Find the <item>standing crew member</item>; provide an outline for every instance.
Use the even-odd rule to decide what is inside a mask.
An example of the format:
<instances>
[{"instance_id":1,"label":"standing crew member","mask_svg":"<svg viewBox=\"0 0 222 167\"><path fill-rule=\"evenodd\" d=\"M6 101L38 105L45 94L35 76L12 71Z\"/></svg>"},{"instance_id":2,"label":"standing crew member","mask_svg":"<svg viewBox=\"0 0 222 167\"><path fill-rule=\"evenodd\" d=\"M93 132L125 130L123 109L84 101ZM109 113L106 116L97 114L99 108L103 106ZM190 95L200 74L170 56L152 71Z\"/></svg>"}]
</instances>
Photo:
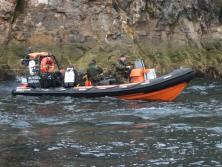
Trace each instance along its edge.
<instances>
[{"instance_id":1,"label":"standing crew member","mask_svg":"<svg viewBox=\"0 0 222 167\"><path fill-rule=\"evenodd\" d=\"M121 55L116 64L116 76L117 82L120 84L129 82L128 81L129 75L131 70L131 66L128 66L127 63L125 55Z\"/></svg>"},{"instance_id":2,"label":"standing crew member","mask_svg":"<svg viewBox=\"0 0 222 167\"><path fill-rule=\"evenodd\" d=\"M91 63L89 63L87 70L87 76L89 80L90 80L93 85L95 85L102 79L101 74L103 73L103 69L97 65L95 60L92 60Z\"/></svg>"}]
</instances>

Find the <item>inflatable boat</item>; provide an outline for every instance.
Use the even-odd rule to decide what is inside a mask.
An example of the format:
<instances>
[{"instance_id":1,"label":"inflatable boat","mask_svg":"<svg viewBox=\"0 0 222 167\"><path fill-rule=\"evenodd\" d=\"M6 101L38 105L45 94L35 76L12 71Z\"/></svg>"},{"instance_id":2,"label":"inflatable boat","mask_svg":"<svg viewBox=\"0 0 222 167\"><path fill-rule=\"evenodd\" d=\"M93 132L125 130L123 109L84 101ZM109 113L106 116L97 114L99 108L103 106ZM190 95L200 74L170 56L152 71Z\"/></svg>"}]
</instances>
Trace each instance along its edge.
<instances>
[{"instance_id":1,"label":"inflatable boat","mask_svg":"<svg viewBox=\"0 0 222 167\"><path fill-rule=\"evenodd\" d=\"M184 90L187 85L194 77L196 73L192 69L188 68L184 68L182 69L178 69L168 74L149 81L138 83L133 83L116 85L98 86L86 86L67 88L62 87L45 89L41 88L33 88L21 86L15 88L12 92L13 95L38 96L69 96L77 98L82 97L91 98L108 96L109 97L114 97L122 99L131 100L135 100L158 101L171 101L175 100L178 95Z\"/></svg>"}]
</instances>

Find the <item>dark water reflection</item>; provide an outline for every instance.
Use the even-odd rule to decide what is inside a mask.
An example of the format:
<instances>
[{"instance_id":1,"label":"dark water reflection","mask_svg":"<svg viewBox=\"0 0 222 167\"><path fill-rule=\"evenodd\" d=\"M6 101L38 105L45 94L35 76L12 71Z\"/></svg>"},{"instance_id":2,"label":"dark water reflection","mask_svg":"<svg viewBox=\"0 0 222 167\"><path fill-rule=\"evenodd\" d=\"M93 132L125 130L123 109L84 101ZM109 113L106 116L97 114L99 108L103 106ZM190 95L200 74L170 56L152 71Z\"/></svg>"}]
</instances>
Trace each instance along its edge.
<instances>
[{"instance_id":1,"label":"dark water reflection","mask_svg":"<svg viewBox=\"0 0 222 167\"><path fill-rule=\"evenodd\" d=\"M14 84L12 83L1 83L0 92L0 166L39 166L44 167L53 166L116 166L120 167L129 166L222 166L222 81L203 82L203 80L197 80L192 83L175 102L169 103L161 103L153 102L149 103L140 101L123 101L111 98L89 99L76 99L68 97L21 97L23 96L13 97L9 94Z\"/></svg>"}]
</instances>

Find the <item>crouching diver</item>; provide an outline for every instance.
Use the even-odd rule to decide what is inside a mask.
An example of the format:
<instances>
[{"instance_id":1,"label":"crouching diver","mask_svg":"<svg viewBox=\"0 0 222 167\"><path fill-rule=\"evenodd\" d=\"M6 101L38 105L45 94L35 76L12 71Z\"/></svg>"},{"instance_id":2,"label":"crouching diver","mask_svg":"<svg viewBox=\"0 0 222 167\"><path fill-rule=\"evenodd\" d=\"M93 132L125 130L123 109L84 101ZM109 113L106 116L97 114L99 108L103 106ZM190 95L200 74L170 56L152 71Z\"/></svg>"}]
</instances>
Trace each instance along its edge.
<instances>
[{"instance_id":1,"label":"crouching diver","mask_svg":"<svg viewBox=\"0 0 222 167\"><path fill-rule=\"evenodd\" d=\"M102 79L103 69L97 65L96 61L94 60L92 60L88 65L87 72L87 76L89 80L90 80L92 85L97 85Z\"/></svg>"}]
</instances>

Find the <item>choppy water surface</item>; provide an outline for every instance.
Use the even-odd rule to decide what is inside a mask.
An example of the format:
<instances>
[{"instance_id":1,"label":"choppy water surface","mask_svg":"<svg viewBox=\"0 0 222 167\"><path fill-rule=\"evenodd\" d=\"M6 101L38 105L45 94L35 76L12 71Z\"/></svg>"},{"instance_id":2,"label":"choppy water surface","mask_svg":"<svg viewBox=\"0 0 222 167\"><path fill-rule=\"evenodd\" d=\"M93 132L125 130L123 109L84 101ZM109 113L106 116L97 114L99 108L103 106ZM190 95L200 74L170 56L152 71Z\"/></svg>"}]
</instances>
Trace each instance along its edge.
<instances>
[{"instance_id":1,"label":"choppy water surface","mask_svg":"<svg viewBox=\"0 0 222 167\"><path fill-rule=\"evenodd\" d=\"M109 98L87 99L76 99L68 97L21 97L23 96L12 97L10 92L14 85L13 83L0 83L0 166L39 166L43 167L50 166L102 166L125 167L132 166L222 166L222 81L215 81L205 82L202 80L197 80L192 83L175 102L170 103L166 103L134 101L125 101Z\"/></svg>"}]
</instances>

